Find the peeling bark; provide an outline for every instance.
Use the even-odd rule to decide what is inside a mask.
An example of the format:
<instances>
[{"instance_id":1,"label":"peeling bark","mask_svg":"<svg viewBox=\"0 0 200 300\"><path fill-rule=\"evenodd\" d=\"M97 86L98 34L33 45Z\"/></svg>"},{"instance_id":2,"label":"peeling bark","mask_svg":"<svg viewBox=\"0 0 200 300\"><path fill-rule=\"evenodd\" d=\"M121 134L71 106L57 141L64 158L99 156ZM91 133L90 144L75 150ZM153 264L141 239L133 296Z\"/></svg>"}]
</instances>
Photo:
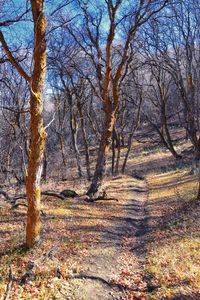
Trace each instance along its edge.
<instances>
[{"instance_id":1,"label":"peeling bark","mask_svg":"<svg viewBox=\"0 0 200 300\"><path fill-rule=\"evenodd\" d=\"M31 89L30 108L31 117L30 124L31 141L30 144L29 157L28 174L26 180L26 191L28 203L26 237L26 243L29 248L39 241L40 237L40 229L41 225L40 216L40 206L41 192L40 185L42 170L43 159L45 147L46 133L43 124L43 90L45 81L46 65L46 43L45 39L46 25L46 19L43 12L44 10L44 1L40 0L36 1L32 0L31 2L34 25L34 33L35 41L33 58L34 62L34 66L30 88Z\"/></svg>"},{"instance_id":2,"label":"peeling bark","mask_svg":"<svg viewBox=\"0 0 200 300\"><path fill-rule=\"evenodd\" d=\"M33 63L33 71L30 77L17 61L11 52L5 40L2 32L0 30L0 41L5 51L10 62L24 79L29 83L30 89L30 113L31 117L30 122L30 142L29 157L28 174L26 180L26 191L28 202L26 237L26 243L28 247L31 247L40 240L40 201L41 195L40 184L42 172L43 159L45 147L46 133L43 124L43 90L45 81L46 69L46 43L45 39L46 27L46 19L44 15L44 0L31 0L31 7L34 25L34 40Z\"/></svg>"}]
</instances>

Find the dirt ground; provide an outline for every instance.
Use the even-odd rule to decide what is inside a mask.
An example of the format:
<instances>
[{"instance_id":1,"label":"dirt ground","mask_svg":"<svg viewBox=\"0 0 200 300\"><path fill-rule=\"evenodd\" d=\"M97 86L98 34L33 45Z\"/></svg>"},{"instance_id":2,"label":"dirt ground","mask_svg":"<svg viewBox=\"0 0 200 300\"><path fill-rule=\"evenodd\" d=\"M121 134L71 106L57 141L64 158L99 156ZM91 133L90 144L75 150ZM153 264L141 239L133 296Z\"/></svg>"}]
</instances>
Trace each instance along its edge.
<instances>
[{"instance_id":1,"label":"dirt ground","mask_svg":"<svg viewBox=\"0 0 200 300\"><path fill-rule=\"evenodd\" d=\"M2 250L0 254L2 277L0 281L1 287L0 292L4 295L8 279L8 269L11 264L14 275L14 280L10 299L16 300L21 299L69 299L73 300L146 299L146 284L143 279L144 275L145 235L148 230L147 219L145 208L148 191L146 180L136 180L131 176L124 175L108 179L104 188L108 190L110 195L114 200L106 200L88 203L79 198L69 200L65 203L61 200L46 197L43 201L43 210L45 214L42 218L43 227L41 245L28 253L23 252L21 244L24 239L25 216L26 212L24 208L13 211L7 210L1 212L1 238ZM37 261L40 256L53 246L57 246L57 251L53 259L46 260L44 265L38 265L32 275L25 284L21 285L21 279L26 272L29 261Z\"/></svg>"},{"instance_id":2,"label":"dirt ground","mask_svg":"<svg viewBox=\"0 0 200 300\"><path fill-rule=\"evenodd\" d=\"M88 300L135 299L146 299L145 293L146 289L146 284L143 280L143 266L145 255L145 241L144 236L148 230L147 219L145 210L145 206L147 198L148 189L145 181L137 180L127 176L120 176L109 182L109 188L111 195L119 200L113 204L104 201L93 204L98 209L103 208L107 215L101 221L101 227L97 230L101 237L90 247L87 257L81 261L82 272L76 275L65 283L59 293L58 299ZM90 216L86 214L84 218L90 218ZM98 214L94 217L98 218Z\"/></svg>"},{"instance_id":3,"label":"dirt ground","mask_svg":"<svg viewBox=\"0 0 200 300\"><path fill-rule=\"evenodd\" d=\"M8 300L129 300L200 299L200 282L198 278L200 262L199 222L200 208L193 200L195 196L198 179L190 173L190 155L177 163L165 149L156 146L152 147L138 143L134 144L127 168L127 175L122 175L105 178L103 188L113 200L103 200L92 203L85 202L81 196L73 199L60 200L46 196L42 199L43 209L41 243L29 251L24 250L26 212L26 208L22 207L13 210L1 200L0 204L0 299L5 300L6 290L9 283L9 269L12 268L12 283ZM86 183L73 180L64 182L50 182L43 186L43 190L52 189L59 192L67 188L72 188L82 195L87 189ZM24 276L27 272L30 262L36 262L36 266L30 276L23 280ZM181 141L177 147L178 151L186 151L191 146ZM55 248L53 255L47 255L48 251ZM6 192L16 194L16 190L11 189Z\"/></svg>"}]
</instances>

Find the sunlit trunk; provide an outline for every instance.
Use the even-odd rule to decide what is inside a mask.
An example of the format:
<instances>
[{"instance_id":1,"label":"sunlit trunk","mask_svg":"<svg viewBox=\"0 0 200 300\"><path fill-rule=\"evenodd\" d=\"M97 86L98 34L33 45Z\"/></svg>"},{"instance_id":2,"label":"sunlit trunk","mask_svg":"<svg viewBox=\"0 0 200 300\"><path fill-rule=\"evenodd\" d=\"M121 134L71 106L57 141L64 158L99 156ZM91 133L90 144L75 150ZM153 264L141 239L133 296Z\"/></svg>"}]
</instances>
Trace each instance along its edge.
<instances>
[{"instance_id":1,"label":"sunlit trunk","mask_svg":"<svg viewBox=\"0 0 200 300\"><path fill-rule=\"evenodd\" d=\"M26 243L28 247L34 246L33 245L40 240L40 229L41 225L40 216L40 206L41 192L40 185L41 179L46 136L45 130L43 124L43 90L45 81L46 65L46 44L45 39L46 23L46 19L43 13L44 7L44 0L38 1L32 0L31 2L34 25L34 55L33 53L34 67L30 85L30 112L31 116L30 125L30 146L29 155L28 174L26 180L26 191L28 203L26 237Z\"/></svg>"}]
</instances>

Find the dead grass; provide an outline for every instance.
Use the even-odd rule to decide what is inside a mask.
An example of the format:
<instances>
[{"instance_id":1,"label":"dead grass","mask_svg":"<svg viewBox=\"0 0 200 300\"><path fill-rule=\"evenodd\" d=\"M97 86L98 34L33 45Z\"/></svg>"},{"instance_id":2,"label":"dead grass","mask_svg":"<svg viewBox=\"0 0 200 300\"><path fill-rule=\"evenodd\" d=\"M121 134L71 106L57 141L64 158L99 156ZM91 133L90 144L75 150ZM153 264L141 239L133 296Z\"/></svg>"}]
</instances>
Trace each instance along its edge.
<instances>
[{"instance_id":1,"label":"dead grass","mask_svg":"<svg viewBox=\"0 0 200 300\"><path fill-rule=\"evenodd\" d=\"M68 293L73 295L73 285L67 287L68 279L75 274L80 274L84 269L83 262L93 257L96 258L100 252L107 260L107 271L111 270L116 273L114 282L133 290L130 294L125 295L125 299L139 300L146 299L158 300L171 299L200 299L200 205L194 201L197 187L197 178L189 174L190 159L182 164L176 162L169 152L155 145L151 147L147 143L144 150L144 144L134 142L127 168L127 172L131 174L135 171L139 171L147 178L149 189L149 197L146 207L148 222L148 229L152 231L145 234L146 260L141 268L139 259L132 249L135 242L135 231L130 228L129 235L123 237L122 244L123 250L119 255L110 245L105 247L105 237L114 243L118 241L112 231L117 231L113 224L113 220L118 222L118 231L121 227L120 222L125 216L122 207L128 201L133 199L133 187L137 187L138 181L128 176L117 176L113 178L107 178L103 188L109 191L109 197L118 198L118 202L106 202L100 201L91 205L82 201L75 199L63 201L49 197L43 198L43 209L46 215L42 217L42 241L39 246L27 252L23 246L25 227L26 210L21 208L13 211L7 206L0 209L0 222L1 226L0 235L0 299L3 299L8 279L9 266L12 266L15 279L13 284L11 300L29 299L34 300L66 299ZM35 260L57 244L58 250L52 259L47 259L44 264L40 265L35 269L33 277L24 285L20 285L20 279L26 271L28 261ZM44 185L42 189L53 189L59 191L68 188L76 190L80 195L86 190L87 182L75 179L65 182L50 182ZM176 143L176 148L179 152L187 150L191 145L182 140ZM115 272L116 260L121 265L119 273ZM57 273L58 269L64 278L59 278ZM125 154L124 148L121 156ZM79 299L85 295L79 295ZM60 294L64 290L64 295Z\"/></svg>"},{"instance_id":2,"label":"dead grass","mask_svg":"<svg viewBox=\"0 0 200 300\"><path fill-rule=\"evenodd\" d=\"M68 278L77 274L88 268L88 265L83 267L83 261L96 256L103 260L101 268L105 272L112 270L116 283L120 280L125 285L121 278L117 279L117 275L116 266L121 257L116 255L115 244L115 222L121 222L124 217L123 204L133 196L130 187L137 184L136 180L128 176L119 176L108 180L102 187L109 190L109 196L118 199L118 202L112 201L100 201L90 204L77 199L67 199L63 201L49 197L44 197L42 203L44 212L47 216L42 216L42 239L41 244L30 251L26 251L23 247L23 243L25 236L25 225L26 209L22 208L15 210L10 210L9 207L1 210L1 230L0 241L1 245L0 256L0 299L2 299L5 292L8 279L9 267L12 266L13 274L15 279L13 284L11 300L32 299L50 300L51 299L66 299L66 297L72 295L71 286L67 287ZM43 264L37 266L32 277L28 281L24 286L20 284L21 277L26 271L28 261L36 260L55 245L59 249L52 259L48 258ZM43 189L54 189L60 191L66 188L72 188L71 182L61 182L55 186L44 186ZM73 187L80 195L85 191L85 182L76 181L76 186L73 181ZM122 273L126 268L125 259L123 258L121 263ZM62 278L58 278L57 273L58 269L62 274ZM76 299L83 299L83 295L76 296ZM95 288L95 284L93 280L90 284ZM61 291L67 294L62 296ZM118 189L120 186L120 194Z\"/></svg>"},{"instance_id":3,"label":"dead grass","mask_svg":"<svg viewBox=\"0 0 200 300\"><path fill-rule=\"evenodd\" d=\"M148 245L146 272L146 278L148 285L149 295L149 299L161 300L162 299L200 299L200 204L194 200L197 194L198 178L189 174L190 169L188 168L171 171L161 174L158 167L158 174L150 174L147 176L148 184L150 189L149 194L148 210L149 214L149 224L152 228L151 240Z\"/></svg>"}]
</instances>

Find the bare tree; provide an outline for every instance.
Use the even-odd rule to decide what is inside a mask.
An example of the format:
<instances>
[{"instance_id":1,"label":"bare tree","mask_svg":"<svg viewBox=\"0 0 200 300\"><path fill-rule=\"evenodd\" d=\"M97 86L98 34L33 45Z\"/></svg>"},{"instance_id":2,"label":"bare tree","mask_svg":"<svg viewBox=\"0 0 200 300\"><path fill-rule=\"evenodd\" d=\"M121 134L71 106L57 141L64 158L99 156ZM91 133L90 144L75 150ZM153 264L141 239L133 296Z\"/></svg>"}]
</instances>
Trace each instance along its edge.
<instances>
[{"instance_id":1,"label":"bare tree","mask_svg":"<svg viewBox=\"0 0 200 300\"><path fill-rule=\"evenodd\" d=\"M43 118L42 114L43 110L43 89L45 80L46 66L46 44L45 39L46 23L46 19L44 15L44 1L42 0L35 1L31 0L31 7L34 25L34 37L33 66L33 70L31 76L29 76L15 58L5 40L3 33L0 31L0 41L12 65L16 68L19 73L30 85L30 112L31 116L30 125L30 139L31 137L29 155L28 174L26 180L26 191L28 202L26 238L26 244L30 247L34 245L40 238L40 200L41 196L40 183L42 171L42 163L45 146L46 135L44 126L43 125Z\"/></svg>"},{"instance_id":2,"label":"bare tree","mask_svg":"<svg viewBox=\"0 0 200 300\"><path fill-rule=\"evenodd\" d=\"M151 39L150 43L152 48L160 55L160 62L165 70L170 74L177 88L184 112L182 115L182 123L186 129L187 135L190 139L195 149L196 155L196 159L199 160L200 154L200 142L198 130L199 130L199 83L199 63L200 59L198 43L199 39L199 0L188 1L187 0L178 2L175 4L171 3L169 7L168 13L171 17L169 18L157 20L149 28Z\"/></svg>"}]
</instances>

